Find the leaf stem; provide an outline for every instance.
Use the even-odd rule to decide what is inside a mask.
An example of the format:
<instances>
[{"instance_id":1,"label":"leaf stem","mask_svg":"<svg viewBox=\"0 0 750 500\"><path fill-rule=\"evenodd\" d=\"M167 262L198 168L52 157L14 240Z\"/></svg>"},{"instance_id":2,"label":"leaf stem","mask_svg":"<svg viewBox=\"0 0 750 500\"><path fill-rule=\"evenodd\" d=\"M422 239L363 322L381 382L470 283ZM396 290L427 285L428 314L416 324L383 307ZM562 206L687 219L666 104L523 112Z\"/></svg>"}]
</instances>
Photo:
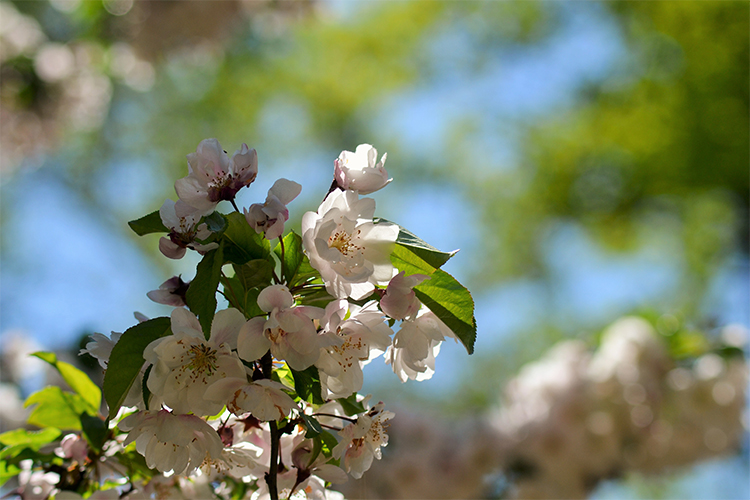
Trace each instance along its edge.
<instances>
[{"instance_id":1,"label":"leaf stem","mask_svg":"<svg viewBox=\"0 0 750 500\"><path fill-rule=\"evenodd\" d=\"M281 250L281 257L280 261L281 267L281 273L282 277L286 277L285 266L285 249L283 239L283 235L279 237L279 242Z\"/></svg>"},{"instance_id":2,"label":"leaf stem","mask_svg":"<svg viewBox=\"0 0 750 500\"><path fill-rule=\"evenodd\" d=\"M313 413L313 416L322 416L336 418L343 419L341 420L346 420L353 423L357 421L357 419L352 417L345 416L332 414L324 413Z\"/></svg>"},{"instance_id":3,"label":"leaf stem","mask_svg":"<svg viewBox=\"0 0 750 500\"><path fill-rule=\"evenodd\" d=\"M229 199L230 202L234 208L238 213L242 214L242 213L238 208L234 199Z\"/></svg>"}]
</instances>

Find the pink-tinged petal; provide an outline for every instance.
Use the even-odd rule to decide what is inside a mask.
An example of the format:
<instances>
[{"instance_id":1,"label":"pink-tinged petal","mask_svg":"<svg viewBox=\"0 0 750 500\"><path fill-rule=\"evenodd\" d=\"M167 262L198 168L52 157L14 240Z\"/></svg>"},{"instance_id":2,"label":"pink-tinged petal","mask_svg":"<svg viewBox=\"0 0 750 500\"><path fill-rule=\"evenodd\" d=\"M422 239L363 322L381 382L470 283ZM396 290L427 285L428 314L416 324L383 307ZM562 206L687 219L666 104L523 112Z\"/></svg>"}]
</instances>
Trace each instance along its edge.
<instances>
[{"instance_id":1,"label":"pink-tinged petal","mask_svg":"<svg viewBox=\"0 0 750 500\"><path fill-rule=\"evenodd\" d=\"M201 216L208 215L214 210L210 209L205 211L201 211L194 207L187 204L181 198L175 203L174 208L175 212L178 218L185 218L191 227L200 220Z\"/></svg>"},{"instance_id":2,"label":"pink-tinged petal","mask_svg":"<svg viewBox=\"0 0 750 500\"><path fill-rule=\"evenodd\" d=\"M325 464L318 466L313 470L313 474L328 482L335 483L342 483L348 481L348 477L345 471L339 467L331 464Z\"/></svg>"},{"instance_id":3,"label":"pink-tinged petal","mask_svg":"<svg viewBox=\"0 0 750 500\"><path fill-rule=\"evenodd\" d=\"M213 319L211 327L211 336L210 340L215 347L225 343L230 349L237 349L237 340L239 332L242 327L246 322L244 315L238 310L234 308L229 308L216 313Z\"/></svg>"},{"instance_id":4,"label":"pink-tinged petal","mask_svg":"<svg viewBox=\"0 0 750 500\"><path fill-rule=\"evenodd\" d=\"M258 234L262 233L265 229L267 221L267 217L263 210L263 205L257 203L251 205L249 208L243 209L244 215L247 222L256 232Z\"/></svg>"},{"instance_id":5,"label":"pink-tinged petal","mask_svg":"<svg viewBox=\"0 0 750 500\"><path fill-rule=\"evenodd\" d=\"M239 179L242 184L246 185L252 182L257 175L258 165L257 153L255 149L251 149L247 145L243 143L240 149L236 150L230 161L232 173Z\"/></svg>"},{"instance_id":6,"label":"pink-tinged petal","mask_svg":"<svg viewBox=\"0 0 750 500\"><path fill-rule=\"evenodd\" d=\"M262 317L256 317L248 321L242 326L238 335L237 350L238 355L245 361L253 361L262 357L270 348L272 344L270 340L264 335L264 327L266 320Z\"/></svg>"},{"instance_id":7,"label":"pink-tinged petal","mask_svg":"<svg viewBox=\"0 0 750 500\"><path fill-rule=\"evenodd\" d=\"M210 174L214 177L218 176L224 173L229 173L229 159L227 155L223 150L218 140L214 138L210 138L200 142L196 150L196 154L192 159L190 154L187 158L196 160L200 168L204 169L206 174ZM194 162L190 164L196 171L196 163Z\"/></svg>"},{"instance_id":8,"label":"pink-tinged petal","mask_svg":"<svg viewBox=\"0 0 750 500\"><path fill-rule=\"evenodd\" d=\"M193 249L202 254L204 254L219 247L219 243L213 242L212 243L204 244L192 243L188 246Z\"/></svg>"},{"instance_id":9,"label":"pink-tinged petal","mask_svg":"<svg viewBox=\"0 0 750 500\"><path fill-rule=\"evenodd\" d=\"M367 282L365 283L351 283L349 289L348 295L354 300L360 300L365 298L371 294L374 291L375 287L372 283Z\"/></svg>"},{"instance_id":10,"label":"pink-tinged petal","mask_svg":"<svg viewBox=\"0 0 750 500\"><path fill-rule=\"evenodd\" d=\"M179 308L181 309L173 309L171 316L171 326L172 332L176 335L182 333L187 335L205 340L202 328L195 314L185 309Z\"/></svg>"},{"instance_id":11,"label":"pink-tinged petal","mask_svg":"<svg viewBox=\"0 0 750 500\"><path fill-rule=\"evenodd\" d=\"M284 225L285 220L281 218L277 218L275 222L268 227L265 232L265 238L270 241L280 237L283 235L285 224Z\"/></svg>"},{"instance_id":12,"label":"pink-tinged petal","mask_svg":"<svg viewBox=\"0 0 750 500\"><path fill-rule=\"evenodd\" d=\"M174 188L179 198L186 204L198 210L213 210L217 203L209 201L207 190L195 177L185 177L175 181Z\"/></svg>"},{"instance_id":13,"label":"pink-tinged petal","mask_svg":"<svg viewBox=\"0 0 750 500\"><path fill-rule=\"evenodd\" d=\"M170 240L170 239L165 237L161 237L159 241L159 249L163 255L171 259L177 260L182 258L186 252L186 248L181 247Z\"/></svg>"},{"instance_id":14,"label":"pink-tinged petal","mask_svg":"<svg viewBox=\"0 0 750 500\"><path fill-rule=\"evenodd\" d=\"M175 207L175 202L170 199L166 199L160 208L159 213L163 224L168 228L172 230L178 228L180 223L179 218L176 214Z\"/></svg>"},{"instance_id":15,"label":"pink-tinged petal","mask_svg":"<svg viewBox=\"0 0 750 500\"><path fill-rule=\"evenodd\" d=\"M221 402L225 403L232 398L233 394L249 383L246 379L238 378L225 378L212 383L207 389L204 397L210 401Z\"/></svg>"},{"instance_id":16,"label":"pink-tinged petal","mask_svg":"<svg viewBox=\"0 0 750 500\"><path fill-rule=\"evenodd\" d=\"M277 180L269 190L268 194L276 197L282 204L287 205L299 195L301 191L301 185L293 181L282 178Z\"/></svg>"},{"instance_id":17,"label":"pink-tinged petal","mask_svg":"<svg viewBox=\"0 0 750 500\"><path fill-rule=\"evenodd\" d=\"M211 236L212 232L208 229L207 224L204 223L199 225L196 229L196 233L195 234L197 239L201 240L205 240Z\"/></svg>"},{"instance_id":18,"label":"pink-tinged petal","mask_svg":"<svg viewBox=\"0 0 750 500\"><path fill-rule=\"evenodd\" d=\"M260 293L257 301L259 306L263 311L270 312L275 308L284 309L291 307L294 303L294 299L288 288L284 285L273 285L263 289Z\"/></svg>"},{"instance_id":19,"label":"pink-tinged petal","mask_svg":"<svg viewBox=\"0 0 750 500\"><path fill-rule=\"evenodd\" d=\"M147 297L153 301L158 303L175 307L182 307L186 305L182 297L178 295L173 293L169 290L152 290L147 293Z\"/></svg>"}]
</instances>

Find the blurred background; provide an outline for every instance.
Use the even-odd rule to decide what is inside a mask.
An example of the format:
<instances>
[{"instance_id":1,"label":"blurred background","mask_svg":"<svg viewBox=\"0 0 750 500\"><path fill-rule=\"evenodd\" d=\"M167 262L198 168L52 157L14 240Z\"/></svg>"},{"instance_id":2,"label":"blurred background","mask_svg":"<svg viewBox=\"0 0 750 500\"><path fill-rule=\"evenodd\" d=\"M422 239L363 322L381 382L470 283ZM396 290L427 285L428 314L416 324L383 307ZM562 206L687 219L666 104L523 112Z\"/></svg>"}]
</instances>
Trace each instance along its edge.
<instances>
[{"instance_id":1,"label":"blurred background","mask_svg":"<svg viewBox=\"0 0 750 500\"><path fill-rule=\"evenodd\" d=\"M92 332L123 331L135 323L134 310L150 317L168 315L170 308L150 302L145 294L176 273L192 279L198 255L171 262L157 251L158 236L136 237L126 222L158 209L166 197L176 199L172 183L187 173L185 156L204 138L216 137L230 153L245 142L259 151L259 179L238 197L240 206L262 201L276 178L285 177L303 184L302 194L290 206L293 228L306 210L316 210L332 179L333 161L341 151L367 142L389 155L386 167L394 182L374 195L377 215L399 223L441 250L462 250L444 267L474 293L478 334L474 356L458 344L444 344L433 380L402 384L379 359L366 368L366 392L396 410L391 440L380 463L346 492L356 498L750 498L745 362L750 314L749 228L750 170L749 111L750 4L743 2L447 2L265 1L1 0L0 5L0 315L0 431L23 425L22 400L49 376L25 354L41 349L67 352L72 359Z\"/></svg>"}]
</instances>

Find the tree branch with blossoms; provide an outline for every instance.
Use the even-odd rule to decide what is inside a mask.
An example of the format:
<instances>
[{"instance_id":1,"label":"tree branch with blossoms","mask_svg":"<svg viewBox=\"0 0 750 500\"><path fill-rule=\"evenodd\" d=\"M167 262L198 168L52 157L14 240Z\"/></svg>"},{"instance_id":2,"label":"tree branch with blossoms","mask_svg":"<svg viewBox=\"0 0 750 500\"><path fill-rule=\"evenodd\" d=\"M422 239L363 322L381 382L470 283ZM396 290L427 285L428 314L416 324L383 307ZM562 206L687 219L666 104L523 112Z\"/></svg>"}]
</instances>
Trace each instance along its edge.
<instances>
[{"instance_id":1,"label":"tree branch with blossoms","mask_svg":"<svg viewBox=\"0 0 750 500\"><path fill-rule=\"evenodd\" d=\"M101 391L82 372L44 352L37 355L57 368L73 392L48 387L30 396L26 405L36 405L28 422L41 428L40 432L20 431L12 438L0 434L0 442L19 441L16 451L5 451L0 462L4 471L20 471L20 462L31 457L36 472L66 471L52 489L62 494L96 498L109 494L124 498L143 498L198 489L223 498L342 498L328 486L364 474L388 443L387 427L394 414L359 394L363 386L363 367L382 355L401 381L430 379L435 370L435 358L444 339L460 341L471 355L476 335L473 300L468 290L440 268L454 253L441 252L397 224L375 217L375 200L365 197L392 182L374 147L364 144L334 160L334 183L317 210L304 213L299 234L284 229L289 217L288 204L301 193L301 185L286 179L276 180L264 201L239 210L234 196L258 175L258 153L244 144L230 158L216 139L206 139L188 156L188 175L174 182L179 200L166 200L160 209L128 224L139 235L160 233L159 249L166 258L181 259L190 249L203 255L189 284L178 277L170 278L147 296L174 308L169 317L145 318L122 334L96 335L83 351L97 358L106 373ZM61 452L51 458L41 452L63 437ZM220 201L229 201L235 211L225 215L217 210ZM225 297L231 307L218 310L217 292ZM102 396L108 408L105 416L99 413Z\"/></svg>"}]
</instances>

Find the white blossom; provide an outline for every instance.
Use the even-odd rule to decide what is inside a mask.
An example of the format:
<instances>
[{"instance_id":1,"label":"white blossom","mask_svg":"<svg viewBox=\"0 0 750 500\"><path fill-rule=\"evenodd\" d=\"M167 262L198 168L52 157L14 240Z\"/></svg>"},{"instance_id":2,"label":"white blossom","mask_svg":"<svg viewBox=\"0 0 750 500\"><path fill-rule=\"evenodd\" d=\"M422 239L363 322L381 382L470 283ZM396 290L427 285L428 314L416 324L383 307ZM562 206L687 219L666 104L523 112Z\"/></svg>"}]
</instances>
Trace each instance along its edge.
<instances>
[{"instance_id":1,"label":"white blossom","mask_svg":"<svg viewBox=\"0 0 750 500\"><path fill-rule=\"evenodd\" d=\"M155 402L164 403L178 413L193 413L201 415L214 415L222 409L224 403L207 400L204 396L208 387L217 380L229 377L241 378L245 376L244 365L232 350L236 346L238 333L245 320L243 315L237 309L228 309L217 312L212 323L210 340L206 340L196 316L185 309L178 308L173 310L171 317L172 335L155 340L145 348L144 357L153 367L147 381L147 385L153 396Z\"/></svg>"},{"instance_id":2,"label":"white blossom","mask_svg":"<svg viewBox=\"0 0 750 500\"><path fill-rule=\"evenodd\" d=\"M420 381L430 379L435 372L435 359L439 352L442 341L447 337L456 339L454 333L433 313L426 308L422 308L415 319L403 321L400 329L394 336L393 345L388 348L385 354L386 363L391 365L394 372L403 383L409 379Z\"/></svg>"},{"instance_id":3,"label":"white blossom","mask_svg":"<svg viewBox=\"0 0 750 500\"><path fill-rule=\"evenodd\" d=\"M304 249L310 260L310 264L319 271L329 294L337 298L352 297L355 301L364 298L372 292L377 284L385 286L395 274L390 255L399 233L398 225L387 223L375 224L372 219L376 203L370 198L359 198L356 192L336 190L329 194L316 212L307 212L303 217L301 226Z\"/></svg>"},{"instance_id":4,"label":"white blossom","mask_svg":"<svg viewBox=\"0 0 750 500\"><path fill-rule=\"evenodd\" d=\"M145 457L148 467L164 473L188 474L207 461L215 460L221 456L223 445L216 431L198 416L174 414L166 410L159 411L140 411L125 418L118 424L121 429L129 432L124 444L128 444L135 441L137 451Z\"/></svg>"},{"instance_id":5,"label":"white blossom","mask_svg":"<svg viewBox=\"0 0 750 500\"><path fill-rule=\"evenodd\" d=\"M185 301L185 297L189 284L183 281L180 276L174 276L161 284L157 290L148 291L147 296L154 302L175 307L183 307L186 305Z\"/></svg>"},{"instance_id":6,"label":"white blossom","mask_svg":"<svg viewBox=\"0 0 750 500\"><path fill-rule=\"evenodd\" d=\"M295 306L293 296L285 285L273 285L263 289L258 296L258 304L261 309L269 313L268 319L261 317L253 318L242 326L238 340L238 355L246 361L252 361L260 358L270 349L273 356L284 360L295 370L304 370L316 362L320 354L320 348L331 342L328 338L317 333L313 319L320 319L324 313L323 309L310 306Z\"/></svg>"},{"instance_id":7,"label":"white blossom","mask_svg":"<svg viewBox=\"0 0 750 500\"><path fill-rule=\"evenodd\" d=\"M84 348L79 351L79 355L88 354L96 359L101 367L106 370L112 350L122 334L122 333L112 331L110 338L100 333L93 333L90 338L93 339L86 344Z\"/></svg>"},{"instance_id":8,"label":"white blossom","mask_svg":"<svg viewBox=\"0 0 750 500\"><path fill-rule=\"evenodd\" d=\"M388 442L388 436L386 432L387 422L396 415L392 412L383 410L384 404L380 402L358 418L355 422L344 427L339 433L342 439L332 451L334 457L341 459L341 466L355 478L360 478L364 472L368 470L375 458L379 460L381 456L381 447L386 446Z\"/></svg>"},{"instance_id":9,"label":"white blossom","mask_svg":"<svg viewBox=\"0 0 750 500\"><path fill-rule=\"evenodd\" d=\"M292 398L283 391L288 389L280 383L267 379L262 379L249 383L246 378L228 378L217 381L209 387L207 397L212 400L226 404L229 411L236 415L250 413L259 420L264 421L279 420L290 415L297 407Z\"/></svg>"},{"instance_id":10,"label":"white blossom","mask_svg":"<svg viewBox=\"0 0 750 500\"><path fill-rule=\"evenodd\" d=\"M388 153L383 155L378 163L377 158L377 150L369 144L360 144L354 152L344 150L334 162L334 176L338 186L345 190L352 190L364 195L377 191L392 181L389 177L384 165Z\"/></svg>"},{"instance_id":11,"label":"white blossom","mask_svg":"<svg viewBox=\"0 0 750 500\"><path fill-rule=\"evenodd\" d=\"M265 232L265 236L268 240L272 240L281 236L284 231L284 224L289 218L289 213L286 206L294 199L298 196L301 191L301 185L295 182L283 178L277 180L269 190L266 200L264 204L252 204L249 208L243 210L246 219L249 225L254 228L257 233Z\"/></svg>"},{"instance_id":12,"label":"white blossom","mask_svg":"<svg viewBox=\"0 0 750 500\"><path fill-rule=\"evenodd\" d=\"M319 370L323 398L345 398L360 390L363 384L363 366L384 351L391 343L392 330L385 323L383 315L377 308L377 302L372 301L361 307L349 303L344 299L331 302L326 308L326 315L322 323L324 331L340 340L337 343L321 349L320 357L315 364Z\"/></svg>"},{"instance_id":13,"label":"white blossom","mask_svg":"<svg viewBox=\"0 0 750 500\"><path fill-rule=\"evenodd\" d=\"M381 309L391 318L401 320L413 318L420 309L421 303L417 298L413 288L429 278L429 276L422 274L414 274L409 276L405 276L405 272L402 271L391 279L380 302Z\"/></svg>"},{"instance_id":14,"label":"white blossom","mask_svg":"<svg viewBox=\"0 0 750 500\"><path fill-rule=\"evenodd\" d=\"M198 146L196 152L187 155L189 175L175 181L175 189L180 199L189 206L197 210L200 215L205 215L213 211L218 203L223 200L233 200L237 192L254 181L257 175L258 163L256 151L243 143L240 149L236 151L230 159L216 139L204 139Z\"/></svg>"},{"instance_id":15,"label":"white blossom","mask_svg":"<svg viewBox=\"0 0 750 500\"><path fill-rule=\"evenodd\" d=\"M162 222L170 231L167 237L160 238L159 248L163 255L172 259L180 259L186 254L186 248L191 248L200 252L206 252L218 247L217 243L200 244L195 240L203 240L209 237L211 233L205 224L198 225L201 215L185 205L182 201L175 202L167 198L159 211ZM179 212L187 212L182 214Z\"/></svg>"},{"instance_id":16,"label":"white blossom","mask_svg":"<svg viewBox=\"0 0 750 500\"><path fill-rule=\"evenodd\" d=\"M47 472L40 470L32 470L33 463L31 459L20 461L21 469L18 475L18 480L19 484L18 493L23 500L43 500L48 498L55 490L55 486L60 480L59 474L52 472Z\"/></svg>"},{"instance_id":17,"label":"white blossom","mask_svg":"<svg viewBox=\"0 0 750 500\"><path fill-rule=\"evenodd\" d=\"M82 436L74 433L66 435L61 441L59 450L55 451L64 458L72 459L80 464L85 463L89 450L87 442Z\"/></svg>"}]
</instances>

